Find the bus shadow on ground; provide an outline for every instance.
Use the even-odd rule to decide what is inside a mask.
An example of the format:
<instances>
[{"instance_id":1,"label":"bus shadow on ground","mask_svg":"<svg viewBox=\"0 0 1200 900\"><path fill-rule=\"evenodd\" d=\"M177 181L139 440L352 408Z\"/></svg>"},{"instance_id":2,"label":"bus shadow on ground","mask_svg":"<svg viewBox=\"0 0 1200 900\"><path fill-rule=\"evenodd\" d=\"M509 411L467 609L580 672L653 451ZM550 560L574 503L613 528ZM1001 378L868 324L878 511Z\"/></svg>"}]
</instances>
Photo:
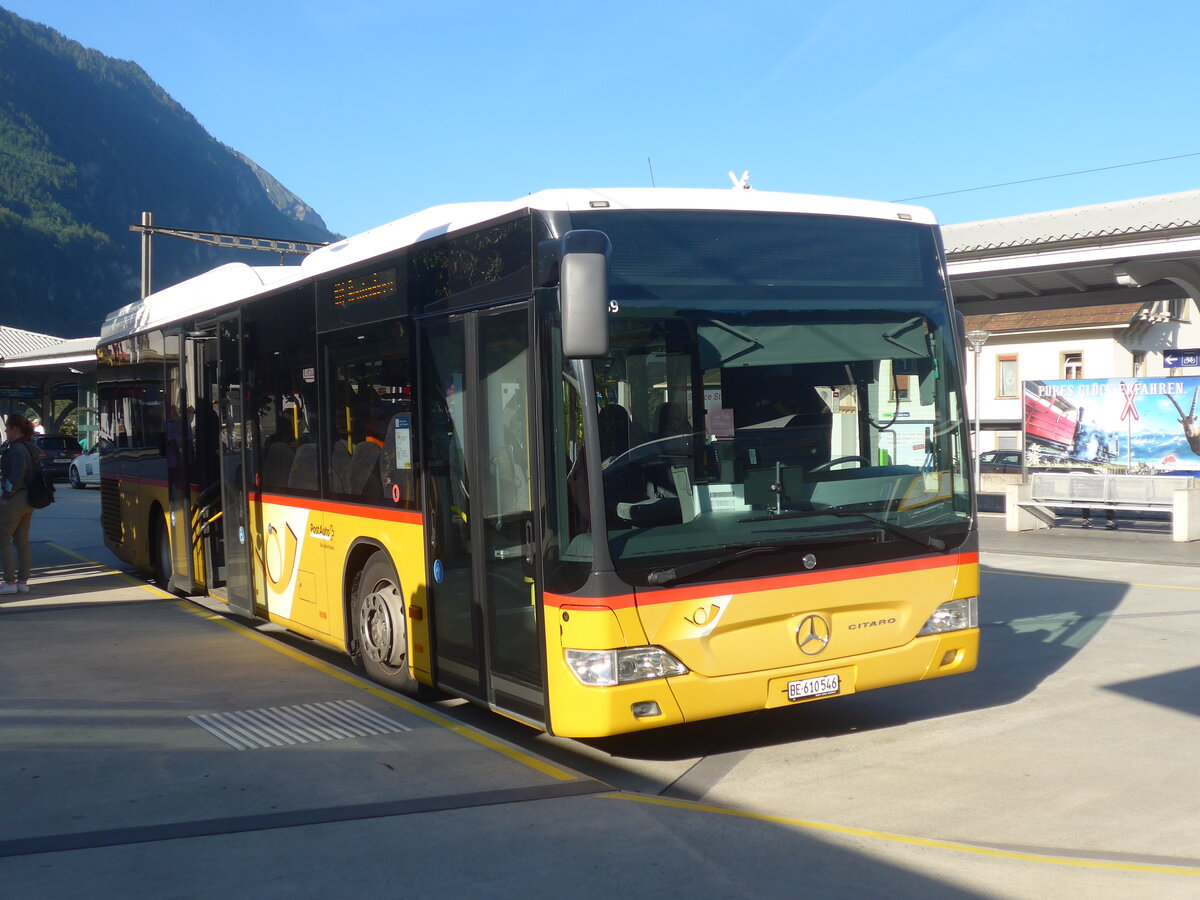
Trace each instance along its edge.
<instances>
[{"instance_id":1,"label":"bus shadow on ground","mask_svg":"<svg viewBox=\"0 0 1200 900\"><path fill-rule=\"evenodd\" d=\"M980 650L977 670L968 674L890 687L832 699L594 741L586 742L615 757L677 760L881 729L1014 703L1028 695L1073 658L1100 631L1125 597L1129 586L1116 582L1051 579L985 565L981 570Z\"/></svg>"},{"instance_id":2,"label":"bus shadow on ground","mask_svg":"<svg viewBox=\"0 0 1200 900\"><path fill-rule=\"evenodd\" d=\"M1107 685L1105 689L1127 696L1195 716L1200 716L1200 666L1135 680Z\"/></svg>"}]
</instances>

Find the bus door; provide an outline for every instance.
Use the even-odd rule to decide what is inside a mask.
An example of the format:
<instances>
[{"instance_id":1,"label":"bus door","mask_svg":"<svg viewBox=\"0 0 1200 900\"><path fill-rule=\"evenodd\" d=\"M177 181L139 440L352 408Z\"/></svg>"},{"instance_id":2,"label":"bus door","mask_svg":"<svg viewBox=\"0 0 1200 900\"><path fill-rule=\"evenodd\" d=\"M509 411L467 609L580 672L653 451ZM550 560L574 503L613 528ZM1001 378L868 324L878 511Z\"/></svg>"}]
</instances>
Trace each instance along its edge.
<instances>
[{"instance_id":1,"label":"bus door","mask_svg":"<svg viewBox=\"0 0 1200 900\"><path fill-rule=\"evenodd\" d=\"M437 682L442 685L539 724L545 722L536 550L540 525L533 511L540 508L530 417L534 400L528 303L496 310L480 311L422 322L422 393L425 451L429 607L433 628Z\"/></svg>"},{"instance_id":2,"label":"bus door","mask_svg":"<svg viewBox=\"0 0 1200 900\"><path fill-rule=\"evenodd\" d=\"M248 615L254 612L251 584L250 553L252 538L249 527L244 462L245 429L239 349L239 320L234 315L215 323L215 340L205 340L200 345L194 429L196 462L199 475L200 492L194 516L204 545L208 589L224 597L232 610Z\"/></svg>"},{"instance_id":3,"label":"bus door","mask_svg":"<svg viewBox=\"0 0 1200 900\"><path fill-rule=\"evenodd\" d=\"M182 337L180 368L181 387L171 398L178 406L175 417L168 417L167 429L168 484L172 563L171 589L190 594L198 592L202 578L196 567L199 561L197 527L192 518L196 510L197 497L193 496L191 486L197 481L198 461L195 455L194 432L195 400L203 366L205 336L193 333Z\"/></svg>"},{"instance_id":4,"label":"bus door","mask_svg":"<svg viewBox=\"0 0 1200 900\"><path fill-rule=\"evenodd\" d=\"M224 548L227 600L231 609L250 616L254 611L250 564L253 541L250 529L246 483L247 466L245 417L243 413L244 391L240 353L240 323L237 316L222 319L218 328L218 342L219 362L216 388L217 408L220 421L220 473L224 530Z\"/></svg>"}]
</instances>

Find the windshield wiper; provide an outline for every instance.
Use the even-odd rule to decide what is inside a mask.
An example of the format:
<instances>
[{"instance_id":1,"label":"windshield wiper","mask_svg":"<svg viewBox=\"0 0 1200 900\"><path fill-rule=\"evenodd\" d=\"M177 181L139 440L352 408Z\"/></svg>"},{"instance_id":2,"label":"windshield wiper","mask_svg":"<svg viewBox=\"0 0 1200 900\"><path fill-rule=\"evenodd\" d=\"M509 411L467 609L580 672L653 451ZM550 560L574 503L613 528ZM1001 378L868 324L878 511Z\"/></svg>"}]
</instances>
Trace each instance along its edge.
<instances>
[{"instance_id":1,"label":"windshield wiper","mask_svg":"<svg viewBox=\"0 0 1200 900\"><path fill-rule=\"evenodd\" d=\"M755 545L736 550L731 550L700 561L652 570L648 573L647 580L651 585L663 585L756 555L774 553L786 550L796 550L819 544L844 541L844 536L836 535L807 539L802 542L794 541Z\"/></svg>"},{"instance_id":2,"label":"windshield wiper","mask_svg":"<svg viewBox=\"0 0 1200 900\"><path fill-rule=\"evenodd\" d=\"M920 545L939 551L945 551L947 545L942 539L890 522L864 511L834 507L820 509L786 512L775 515L739 520L743 522L758 522L774 520L829 516L841 518L859 518L872 522L890 533Z\"/></svg>"}]
</instances>

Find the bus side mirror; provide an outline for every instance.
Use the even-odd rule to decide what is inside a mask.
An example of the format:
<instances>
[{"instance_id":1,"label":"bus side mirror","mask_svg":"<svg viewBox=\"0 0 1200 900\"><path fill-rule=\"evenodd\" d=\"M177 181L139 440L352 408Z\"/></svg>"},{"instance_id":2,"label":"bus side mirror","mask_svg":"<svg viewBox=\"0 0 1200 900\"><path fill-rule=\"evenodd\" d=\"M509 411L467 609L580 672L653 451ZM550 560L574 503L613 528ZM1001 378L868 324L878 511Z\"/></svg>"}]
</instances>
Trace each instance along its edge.
<instances>
[{"instance_id":1,"label":"bus side mirror","mask_svg":"<svg viewBox=\"0 0 1200 900\"><path fill-rule=\"evenodd\" d=\"M612 245L604 232L593 230L574 230L565 234L560 243L559 276L563 353L568 358L596 358L606 356L609 348L608 308L609 304L608 259Z\"/></svg>"}]
</instances>

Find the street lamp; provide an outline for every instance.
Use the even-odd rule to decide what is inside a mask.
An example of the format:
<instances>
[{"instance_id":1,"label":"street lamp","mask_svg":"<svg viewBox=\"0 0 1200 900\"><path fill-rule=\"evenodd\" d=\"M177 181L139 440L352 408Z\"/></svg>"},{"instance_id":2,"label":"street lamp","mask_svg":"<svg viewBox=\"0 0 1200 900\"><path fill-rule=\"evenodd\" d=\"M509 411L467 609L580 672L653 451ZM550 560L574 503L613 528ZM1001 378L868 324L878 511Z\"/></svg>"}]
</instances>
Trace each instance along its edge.
<instances>
[{"instance_id":1,"label":"street lamp","mask_svg":"<svg viewBox=\"0 0 1200 900\"><path fill-rule=\"evenodd\" d=\"M982 330L973 330L965 334L974 355L973 377L974 385L974 399L973 403L974 423L974 456L976 475L976 489L977 495L981 488L981 477L979 464L980 438L979 378L979 362L982 349L990 336L989 332Z\"/></svg>"}]
</instances>

